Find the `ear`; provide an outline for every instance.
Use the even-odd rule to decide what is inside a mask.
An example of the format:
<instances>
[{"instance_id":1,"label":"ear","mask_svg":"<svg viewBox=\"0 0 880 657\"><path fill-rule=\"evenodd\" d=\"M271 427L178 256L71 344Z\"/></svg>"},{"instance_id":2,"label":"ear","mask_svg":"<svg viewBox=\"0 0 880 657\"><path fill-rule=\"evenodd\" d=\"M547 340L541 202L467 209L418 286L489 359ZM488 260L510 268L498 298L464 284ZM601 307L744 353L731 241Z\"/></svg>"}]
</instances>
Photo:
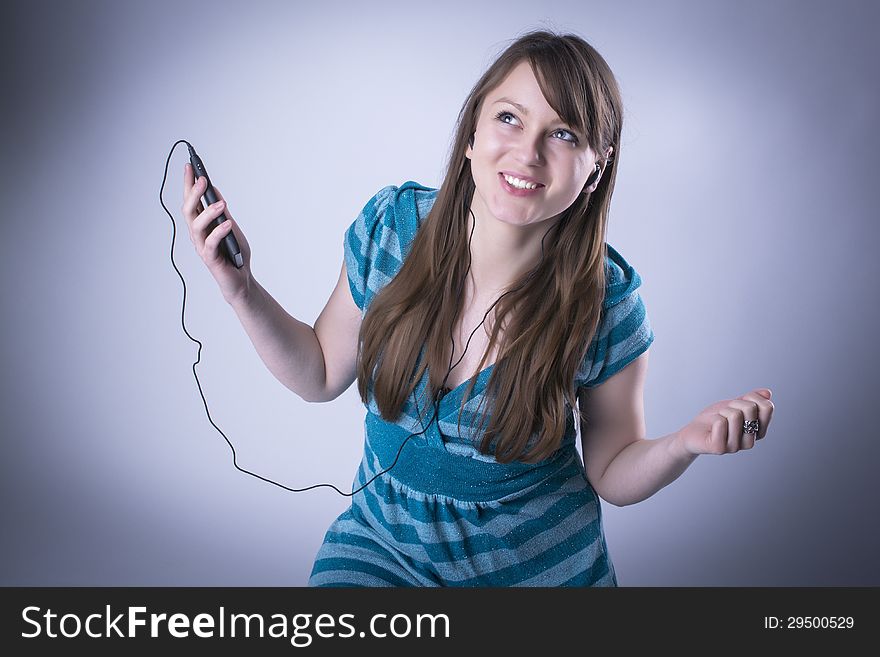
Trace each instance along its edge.
<instances>
[{"instance_id":1,"label":"ear","mask_svg":"<svg viewBox=\"0 0 880 657\"><path fill-rule=\"evenodd\" d=\"M465 154L466 158L471 159L474 140L474 136L473 133L468 142L468 145L466 149L466 153Z\"/></svg>"},{"instance_id":2,"label":"ear","mask_svg":"<svg viewBox=\"0 0 880 657\"><path fill-rule=\"evenodd\" d=\"M595 170L595 163L594 165L594 169L590 176L589 176L587 180L590 184L584 187L581 193L588 195L595 191L602 176L604 172L604 169L600 169L598 173ZM592 182L589 181L592 179Z\"/></svg>"},{"instance_id":3,"label":"ear","mask_svg":"<svg viewBox=\"0 0 880 657\"><path fill-rule=\"evenodd\" d=\"M613 147L609 146L604 155L605 165L601 167L601 171L596 179L588 186L583 189L582 193L586 194L590 194L595 191L602 177L607 166L607 161L613 152Z\"/></svg>"}]
</instances>

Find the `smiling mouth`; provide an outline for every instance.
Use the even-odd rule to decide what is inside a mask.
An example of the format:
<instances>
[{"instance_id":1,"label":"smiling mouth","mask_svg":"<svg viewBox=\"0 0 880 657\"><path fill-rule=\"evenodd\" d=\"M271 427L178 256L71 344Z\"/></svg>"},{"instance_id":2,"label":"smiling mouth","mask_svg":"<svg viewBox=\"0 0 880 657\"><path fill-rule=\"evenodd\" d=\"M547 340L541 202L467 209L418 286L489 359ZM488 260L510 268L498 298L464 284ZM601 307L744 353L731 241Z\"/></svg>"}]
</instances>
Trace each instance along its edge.
<instances>
[{"instance_id":1,"label":"smiling mouth","mask_svg":"<svg viewBox=\"0 0 880 657\"><path fill-rule=\"evenodd\" d=\"M519 189L534 189L545 186L541 183L530 179L525 179L503 172L499 172L502 177L513 187Z\"/></svg>"},{"instance_id":2,"label":"smiling mouth","mask_svg":"<svg viewBox=\"0 0 880 657\"><path fill-rule=\"evenodd\" d=\"M510 182L505 174L499 172L499 177L503 188L509 193L515 196L526 196L534 194L538 192L544 188L544 184L534 183L535 187L520 187Z\"/></svg>"}]
</instances>

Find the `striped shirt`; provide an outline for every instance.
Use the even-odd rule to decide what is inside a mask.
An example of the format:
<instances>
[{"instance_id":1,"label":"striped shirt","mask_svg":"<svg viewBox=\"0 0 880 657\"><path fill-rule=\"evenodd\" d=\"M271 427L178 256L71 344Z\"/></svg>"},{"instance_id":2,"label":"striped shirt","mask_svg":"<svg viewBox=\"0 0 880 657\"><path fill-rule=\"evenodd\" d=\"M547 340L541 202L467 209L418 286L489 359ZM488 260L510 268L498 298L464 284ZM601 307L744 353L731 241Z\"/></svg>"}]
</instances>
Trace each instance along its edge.
<instances>
[{"instance_id":1,"label":"striped shirt","mask_svg":"<svg viewBox=\"0 0 880 657\"><path fill-rule=\"evenodd\" d=\"M364 454L352 486L352 491L398 462L353 496L351 506L333 521L316 556L308 586L617 586L617 577L606 545L599 498L590 484L575 446L577 431L574 415L570 413L561 447L553 456L533 465L516 461L505 465L478 451L480 436L473 435L481 412L490 401L484 393L494 364L481 371L457 425L467 380L440 398L438 417L432 422L434 408L424 409L429 373L425 372L396 422L383 420L368 385ZM416 233L439 192L409 180L400 186L386 186L370 199L344 235L344 252L351 294L364 315L375 295L397 274L409 252ZM599 328L576 375L577 386L591 387L602 383L648 349L655 338L638 289L642 278L613 247L607 245L605 298Z\"/></svg>"}]
</instances>

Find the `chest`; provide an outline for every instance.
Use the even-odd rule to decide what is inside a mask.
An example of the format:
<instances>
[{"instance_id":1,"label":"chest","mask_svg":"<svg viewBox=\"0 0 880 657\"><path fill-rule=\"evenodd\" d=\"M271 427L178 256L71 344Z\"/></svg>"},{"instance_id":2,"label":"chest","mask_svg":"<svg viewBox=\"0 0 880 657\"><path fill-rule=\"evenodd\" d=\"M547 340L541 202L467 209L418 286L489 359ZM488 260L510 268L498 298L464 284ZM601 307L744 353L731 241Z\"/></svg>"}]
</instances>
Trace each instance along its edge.
<instances>
[{"instance_id":1,"label":"chest","mask_svg":"<svg viewBox=\"0 0 880 657\"><path fill-rule=\"evenodd\" d=\"M481 360L489 345L489 338L495 319L493 308L486 314L495 300L483 303L471 302L464 306L453 326L452 335L453 352L451 362L454 366L450 372L445 387L450 390L456 388L484 369L495 363L498 353L497 344L492 350L483 367L478 369ZM503 335L503 331L499 336L499 341Z\"/></svg>"}]
</instances>

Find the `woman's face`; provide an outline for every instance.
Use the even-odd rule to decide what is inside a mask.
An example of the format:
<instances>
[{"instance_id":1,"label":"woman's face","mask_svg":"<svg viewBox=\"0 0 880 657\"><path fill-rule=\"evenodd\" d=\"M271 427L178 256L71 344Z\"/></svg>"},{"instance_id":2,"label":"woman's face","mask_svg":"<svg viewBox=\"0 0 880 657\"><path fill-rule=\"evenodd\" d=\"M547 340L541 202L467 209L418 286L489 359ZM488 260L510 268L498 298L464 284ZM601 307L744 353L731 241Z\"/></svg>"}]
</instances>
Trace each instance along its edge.
<instances>
[{"instance_id":1,"label":"woman's face","mask_svg":"<svg viewBox=\"0 0 880 657\"><path fill-rule=\"evenodd\" d=\"M585 136L563 122L547 102L542 93L528 61L524 60L513 69L499 86L487 94L481 108L474 137L474 146L467 148L466 155L471 161L471 169L476 189L473 202L474 213L487 212L498 220L515 225L533 224L556 216L572 205L584 188L585 183L595 168L596 156L587 143ZM533 190L516 188L521 182L504 179L506 174L540 186Z\"/></svg>"}]
</instances>

